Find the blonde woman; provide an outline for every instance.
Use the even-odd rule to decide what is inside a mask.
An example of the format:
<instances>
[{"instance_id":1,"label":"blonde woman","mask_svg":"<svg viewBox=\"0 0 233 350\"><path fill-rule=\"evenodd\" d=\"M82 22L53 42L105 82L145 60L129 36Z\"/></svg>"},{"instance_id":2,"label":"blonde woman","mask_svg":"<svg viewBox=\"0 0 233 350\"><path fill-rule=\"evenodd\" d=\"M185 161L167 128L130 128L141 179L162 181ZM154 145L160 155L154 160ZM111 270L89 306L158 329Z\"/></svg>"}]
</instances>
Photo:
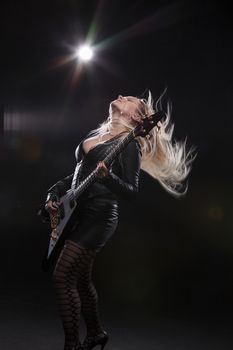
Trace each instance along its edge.
<instances>
[{"instance_id":1,"label":"blonde woman","mask_svg":"<svg viewBox=\"0 0 233 350\"><path fill-rule=\"evenodd\" d=\"M172 139L174 124L170 124L170 109L168 105L165 119L152 129L146 137L138 137L132 140L115 160L109 170L102 161L110 149L114 146L142 121L145 116L150 116L156 111L159 101L154 105L150 91L147 99L141 99L136 97L119 95L117 99L110 103L109 116L99 127L88 134L79 144L75 153L77 162L81 163L78 176L78 181L82 181L93 170L97 167L98 180L87 189L81 196L78 204L77 219L66 238L64 246L57 261L53 274L53 280L65 336L64 350L92 350L98 343L103 349L109 337L101 322L98 307L98 295L92 280L92 269L95 258L115 231L118 223L118 197L123 196L130 199L138 193L140 169L144 170L160 183L169 193L177 197L185 194L188 187L182 185L190 171L193 158L191 149L187 153L185 141L177 142ZM48 212L53 213L57 211L59 199L72 185L73 173L58 182L49 189L45 207ZM82 345L80 341L79 334L80 317L82 313L88 331Z\"/></svg>"}]
</instances>

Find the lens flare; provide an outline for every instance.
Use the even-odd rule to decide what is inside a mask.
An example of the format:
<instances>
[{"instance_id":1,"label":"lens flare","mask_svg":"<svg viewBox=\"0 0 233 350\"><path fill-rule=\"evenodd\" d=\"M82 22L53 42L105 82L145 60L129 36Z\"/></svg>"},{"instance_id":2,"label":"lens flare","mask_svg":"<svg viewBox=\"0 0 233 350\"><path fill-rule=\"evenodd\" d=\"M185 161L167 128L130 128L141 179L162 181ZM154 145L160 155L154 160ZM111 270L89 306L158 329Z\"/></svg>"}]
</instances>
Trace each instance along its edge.
<instances>
[{"instance_id":1,"label":"lens flare","mask_svg":"<svg viewBox=\"0 0 233 350\"><path fill-rule=\"evenodd\" d=\"M88 45L82 45L81 47L76 50L77 57L82 61L88 61L92 59L93 55L93 49Z\"/></svg>"}]
</instances>

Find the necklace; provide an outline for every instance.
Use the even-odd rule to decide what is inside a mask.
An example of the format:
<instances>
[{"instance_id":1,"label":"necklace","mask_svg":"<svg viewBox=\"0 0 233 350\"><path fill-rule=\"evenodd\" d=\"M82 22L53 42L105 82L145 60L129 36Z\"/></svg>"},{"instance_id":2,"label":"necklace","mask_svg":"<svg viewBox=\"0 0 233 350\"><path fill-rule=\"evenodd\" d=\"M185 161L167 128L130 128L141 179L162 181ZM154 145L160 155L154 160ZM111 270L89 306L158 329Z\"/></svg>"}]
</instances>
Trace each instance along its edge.
<instances>
[{"instance_id":1,"label":"necklace","mask_svg":"<svg viewBox=\"0 0 233 350\"><path fill-rule=\"evenodd\" d=\"M112 136L115 136L115 134L112 134L109 130L109 134Z\"/></svg>"},{"instance_id":2,"label":"necklace","mask_svg":"<svg viewBox=\"0 0 233 350\"><path fill-rule=\"evenodd\" d=\"M118 133L112 134L110 130L108 132L111 136L115 136L120 135L123 133L127 132L127 130L124 130Z\"/></svg>"}]
</instances>

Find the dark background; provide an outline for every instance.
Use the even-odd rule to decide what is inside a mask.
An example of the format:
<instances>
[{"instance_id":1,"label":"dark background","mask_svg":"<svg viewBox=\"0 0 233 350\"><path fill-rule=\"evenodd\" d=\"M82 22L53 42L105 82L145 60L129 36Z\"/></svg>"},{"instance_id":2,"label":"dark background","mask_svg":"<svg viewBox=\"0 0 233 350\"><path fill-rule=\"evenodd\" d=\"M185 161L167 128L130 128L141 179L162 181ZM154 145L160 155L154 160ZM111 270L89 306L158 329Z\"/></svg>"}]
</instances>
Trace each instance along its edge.
<instances>
[{"instance_id":1,"label":"dark background","mask_svg":"<svg viewBox=\"0 0 233 350\"><path fill-rule=\"evenodd\" d=\"M74 150L86 133L108 117L109 102L119 94L141 96L146 89L150 89L155 99L168 87L167 94L173 104L172 120L175 124L174 138L181 139L188 136L188 146L195 145L198 153L189 178L189 191L183 199L174 199L155 181L145 173L141 173L140 193L134 202L121 202L121 219L117 231L98 256L94 268L93 276L98 292L102 317L106 326L112 333L110 349L138 349L146 346L151 349L183 349L232 348L233 289L232 188L232 78L232 16L229 3L222 1L81 1L62 0L43 2L9 1L1 6L0 107L1 123L1 265L1 303L2 349L62 349L62 330L55 303L51 275L41 271L40 263L46 248L49 230L36 215L37 209L44 200L47 188L61 178L73 172L75 164ZM77 60L71 58L75 48L88 36L97 47L94 60L79 70Z\"/></svg>"}]
</instances>

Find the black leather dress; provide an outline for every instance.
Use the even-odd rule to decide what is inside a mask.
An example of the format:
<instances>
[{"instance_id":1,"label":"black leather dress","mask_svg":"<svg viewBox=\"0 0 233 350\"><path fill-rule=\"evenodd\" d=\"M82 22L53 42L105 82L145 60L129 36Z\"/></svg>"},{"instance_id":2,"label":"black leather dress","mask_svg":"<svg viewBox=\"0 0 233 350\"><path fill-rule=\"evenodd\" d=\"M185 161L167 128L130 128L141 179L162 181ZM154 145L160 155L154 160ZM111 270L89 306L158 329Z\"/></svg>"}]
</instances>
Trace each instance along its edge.
<instances>
[{"instance_id":1,"label":"black leather dress","mask_svg":"<svg viewBox=\"0 0 233 350\"><path fill-rule=\"evenodd\" d=\"M115 231L118 223L118 201L119 197L131 199L138 193L141 156L141 149L138 141L134 138L126 147L120 155L116 158L112 164L108 175L103 178L100 178L94 183L80 196L77 208L77 213L74 224L70 231L65 238L71 240L84 247L99 252L103 247ZM78 146L75 153L77 162L83 161L79 171L78 178L79 182L86 178L96 167L98 161L103 160L111 148L115 146L120 141L122 136L113 138L104 142L98 144L85 155L82 145L83 141L93 135L91 131L82 141ZM72 174L59 181L48 190L52 199L60 198L71 186L73 175Z\"/></svg>"}]
</instances>

